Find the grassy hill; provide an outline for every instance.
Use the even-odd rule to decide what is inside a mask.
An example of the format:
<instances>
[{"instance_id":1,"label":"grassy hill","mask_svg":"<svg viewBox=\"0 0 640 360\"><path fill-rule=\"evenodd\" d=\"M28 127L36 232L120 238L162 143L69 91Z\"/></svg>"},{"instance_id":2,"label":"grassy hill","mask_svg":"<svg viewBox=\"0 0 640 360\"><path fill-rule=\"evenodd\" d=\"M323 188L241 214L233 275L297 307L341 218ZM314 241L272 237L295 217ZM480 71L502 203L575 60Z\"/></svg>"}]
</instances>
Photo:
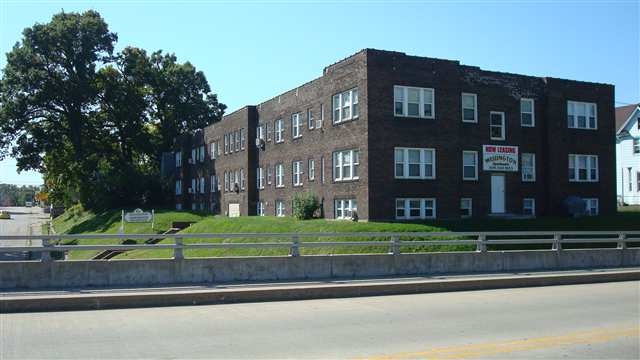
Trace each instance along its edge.
<instances>
[{"instance_id":1,"label":"grassy hill","mask_svg":"<svg viewBox=\"0 0 640 360\"><path fill-rule=\"evenodd\" d=\"M613 216L575 219L551 217L519 220L484 219L450 220L423 222L365 222L335 221L320 219L301 221L288 217L250 217L230 218L183 211L157 210L154 229L147 223L125 223L125 234L146 233L162 233L170 227L171 221L189 221L196 222L181 233L286 233L297 232L302 233L325 232L396 232L469 231L598 230L640 230L640 211L625 211ZM109 211L99 214L90 213L78 206L70 209L64 214L54 220L54 228L59 232L72 234L105 233L117 234L119 230L121 214L119 210ZM285 255L289 250L284 249L197 249L185 251L186 257L218 256L277 255ZM302 254L332 254L362 252L388 252L387 247L361 247L357 248L340 247L336 248L323 248L303 249ZM119 255L117 259L136 258L168 258L173 255L172 250L136 250ZM289 242L290 238L266 238L204 239L185 239L185 243L222 242L271 242L278 241ZM405 250L412 251L444 251L472 249L468 246L423 246ZM356 241L373 240L369 238L324 238L306 238L302 241ZM71 259L89 259L97 253L88 251L72 251L70 255ZM119 244L121 239L107 240L94 240L84 239L76 243L81 244ZM160 243L170 243L174 240L166 240Z\"/></svg>"}]
</instances>

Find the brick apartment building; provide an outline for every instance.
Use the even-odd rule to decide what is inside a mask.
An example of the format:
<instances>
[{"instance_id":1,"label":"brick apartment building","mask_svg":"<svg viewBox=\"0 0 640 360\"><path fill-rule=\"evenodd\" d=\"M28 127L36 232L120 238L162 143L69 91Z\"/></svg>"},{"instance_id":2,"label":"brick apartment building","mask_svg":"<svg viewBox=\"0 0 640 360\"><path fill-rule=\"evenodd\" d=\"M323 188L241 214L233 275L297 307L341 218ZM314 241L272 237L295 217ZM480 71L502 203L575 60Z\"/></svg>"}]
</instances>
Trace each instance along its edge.
<instances>
[{"instance_id":1,"label":"brick apartment building","mask_svg":"<svg viewBox=\"0 0 640 360\"><path fill-rule=\"evenodd\" d=\"M173 162L176 208L202 210L229 216L250 215L290 215L293 193L308 190L321 199L323 216L327 218L349 218L356 211L360 219L407 219L481 217L494 214L539 216L564 213L564 200L572 195L585 199L586 209L590 214L608 214L616 211L614 91L612 85L494 72L448 60L411 56L398 52L365 49L325 68L321 77L257 105L248 106L227 115L220 121L177 141Z\"/></svg>"}]
</instances>

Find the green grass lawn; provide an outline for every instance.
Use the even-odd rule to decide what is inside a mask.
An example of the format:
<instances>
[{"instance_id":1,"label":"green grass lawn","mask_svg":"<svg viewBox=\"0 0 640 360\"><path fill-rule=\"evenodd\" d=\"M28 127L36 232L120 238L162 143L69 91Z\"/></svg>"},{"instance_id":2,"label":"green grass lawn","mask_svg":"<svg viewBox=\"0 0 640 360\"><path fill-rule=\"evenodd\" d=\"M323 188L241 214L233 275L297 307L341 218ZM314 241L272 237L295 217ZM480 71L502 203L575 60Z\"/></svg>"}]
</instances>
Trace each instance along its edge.
<instances>
[{"instance_id":1,"label":"green grass lawn","mask_svg":"<svg viewBox=\"0 0 640 360\"><path fill-rule=\"evenodd\" d=\"M442 220L426 222L364 222L336 221L320 219L301 221L288 217L251 217L229 218L182 211L164 210L156 211L156 225L152 231L150 224L125 224L125 234L144 233L161 233L169 228L171 221L195 221L192 226L182 231L182 233L272 233L355 232L421 232L444 231L550 231L558 230L567 231L577 230L586 231L611 230L640 230L640 211L624 211L612 216L588 217L576 219L555 217L547 217L534 219L511 220L482 218L459 220ZM74 207L53 221L56 231L74 234L93 233L118 233L120 225L120 211L110 211L99 214L90 213L79 207ZM289 249L192 249L184 251L186 257L231 256L287 255ZM382 253L389 251L387 246L380 247L359 247L309 248L301 249L301 254ZM184 243L249 242L290 242L290 237L280 238L263 238L205 239L201 238L185 239ZM155 258L168 258L173 256L173 250L135 250L120 255L116 259ZM402 252L472 250L474 246L461 245L457 246L420 246L403 248ZM321 237L323 238L303 238L302 241L349 241L388 240L388 238L374 239L362 237L348 238ZM70 259L89 259L98 252L80 251L71 251ZM80 244L119 244L121 240L95 240L85 239L78 242ZM161 241L161 243L172 243L173 239ZM410 235L401 240L409 240L413 239Z\"/></svg>"}]
</instances>

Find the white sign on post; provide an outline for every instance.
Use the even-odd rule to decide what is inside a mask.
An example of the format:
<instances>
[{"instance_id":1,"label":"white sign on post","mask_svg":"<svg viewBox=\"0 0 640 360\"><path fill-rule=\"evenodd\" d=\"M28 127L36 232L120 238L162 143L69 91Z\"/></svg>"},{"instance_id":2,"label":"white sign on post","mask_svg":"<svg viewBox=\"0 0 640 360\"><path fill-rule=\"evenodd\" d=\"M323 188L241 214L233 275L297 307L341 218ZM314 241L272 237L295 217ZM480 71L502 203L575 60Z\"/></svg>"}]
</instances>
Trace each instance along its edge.
<instances>
[{"instance_id":1,"label":"white sign on post","mask_svg":"<svg viewBox=\"0 0 640 360\"><path fill-rule=\"evenodd\" d=\"M124 220L128 222L151 222L153 218L153 214L150 212L145 212L138 208L133 211L134 212L129 212L124 214Z\"/></svg>"},{"instance_id":2,"label":"white sign on post","mask_svg":"<svg viewBox=\"0 0 640 360\"><path fill-rule=\"evenodd\" d=\"M483 145L483 171L518 172L518 146L488 145Z\"/></svg>"}]
</instances>

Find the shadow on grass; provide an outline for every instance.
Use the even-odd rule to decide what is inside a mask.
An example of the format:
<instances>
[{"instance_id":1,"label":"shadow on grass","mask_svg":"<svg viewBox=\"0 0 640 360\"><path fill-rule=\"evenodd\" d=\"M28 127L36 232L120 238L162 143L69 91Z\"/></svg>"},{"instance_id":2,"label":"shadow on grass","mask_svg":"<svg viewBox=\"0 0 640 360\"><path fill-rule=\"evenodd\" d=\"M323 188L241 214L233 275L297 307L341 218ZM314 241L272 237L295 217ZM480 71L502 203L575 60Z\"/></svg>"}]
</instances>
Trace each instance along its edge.
<instances>
[{"instance_id":1,"label":"shadow on grass","mask_svg":"<svg viewBox=\"0 0 640 360\"><path fill-rule=\"evenodd\" d=\"M113 224L121 220L121 216L120 212L107 211L75 225L69 229L68 233L73 234L89 232L104 232L108 230Z\"/></svg>"}]
</instances>

